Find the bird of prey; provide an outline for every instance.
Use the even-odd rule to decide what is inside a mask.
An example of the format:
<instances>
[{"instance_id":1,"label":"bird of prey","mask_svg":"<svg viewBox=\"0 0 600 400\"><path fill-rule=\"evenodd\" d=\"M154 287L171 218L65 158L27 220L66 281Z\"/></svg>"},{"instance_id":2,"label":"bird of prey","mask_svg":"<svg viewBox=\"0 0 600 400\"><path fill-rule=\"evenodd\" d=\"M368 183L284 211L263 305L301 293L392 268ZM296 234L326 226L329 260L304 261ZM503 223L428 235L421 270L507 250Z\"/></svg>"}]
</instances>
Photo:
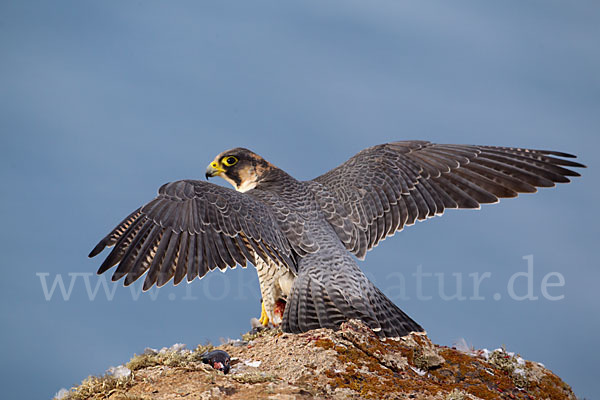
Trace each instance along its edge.
<instances>
[{"instance_id":1,"label":"bird of prey","mask_svg":"<svg viewBox=\"0 0 600 400\"><path fill-rule=\"evenodd\" d=\"M221 153L207 166L206 177L222 176L235 190L200 180L183 180L165 184L158 190L158 197L131 213L93 249L89 256L94 257L108 246L114 246L97 272L101 274L118 264L112 275L113 282L122 278L127 286L145 274L143 289L164 285L172 279L176 285L185 278L189 282L216 268L223 270L251 262L257 269L262 297L261 323L281 326L284 332L298 333L322 327L335 329L349 319L360 319L381 337L398 337L413 332L422 332L423 328L386 297L359 269L356 258L361 259L382 240L416 221L431 218L450 208L479 209L481 204L496 203L501 198L515 197L520 193L533 193L540 187L552 187L580 174L568 168L586 167L570 159L576 156L556 151L487 146L436 144L424 141L398 141L364 149L339 166L312 180L299 181L248 149L236 148Z\"/></svg>"}]
</instances>

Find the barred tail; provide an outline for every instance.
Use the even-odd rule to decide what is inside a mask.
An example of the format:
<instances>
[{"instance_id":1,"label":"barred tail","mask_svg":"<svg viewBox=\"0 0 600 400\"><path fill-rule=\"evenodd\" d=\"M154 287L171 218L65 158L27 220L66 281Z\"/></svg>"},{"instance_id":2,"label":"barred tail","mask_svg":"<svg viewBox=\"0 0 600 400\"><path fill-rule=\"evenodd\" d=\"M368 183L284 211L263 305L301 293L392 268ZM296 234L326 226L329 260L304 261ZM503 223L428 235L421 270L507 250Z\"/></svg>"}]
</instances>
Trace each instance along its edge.
<instances>
[{"instance_id":1,"label":"barred tail","mask_svg":"<svg viewBox=\"0 0 600 400\"><path fill-rule=\"evenodd\" d=\"M372 329L381 337L397 337L404 336L412 332L424 332L423 328L400 309L377 288L361 273L360 282L360 293L353 295L355 291L346 289L344 282L324 282L315 274L308 271L302 271L296 278L285 308L282 327L285 332L298 333L319 328L325 328L338 329L342 323L351 319L360 319Z\"/></svg>"}]
</instances>

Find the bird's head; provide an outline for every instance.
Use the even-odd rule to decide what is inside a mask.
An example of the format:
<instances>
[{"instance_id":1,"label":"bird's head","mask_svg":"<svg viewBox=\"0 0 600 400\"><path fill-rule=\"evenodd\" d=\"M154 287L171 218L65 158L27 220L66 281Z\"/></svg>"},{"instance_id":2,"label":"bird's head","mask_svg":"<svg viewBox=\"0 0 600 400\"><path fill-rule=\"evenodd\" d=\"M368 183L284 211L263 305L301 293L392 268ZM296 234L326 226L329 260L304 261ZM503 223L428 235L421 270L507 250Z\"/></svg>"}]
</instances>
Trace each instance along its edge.
<instances>
[{"instance_id":1,"label":"bird's head","mask_svg":"<svg viewBox=\"0 0 600 400\"><path fill-rule=\"evenodd\" d=\"M220 176L232 185L237 191L244 192L254 188L258 183L273 166L261 157L248 149L242 148L237 148L225 151L216 156L214 160L208 165L205 175L207 179L216 176Z\"/></svg>"}]
</instances>

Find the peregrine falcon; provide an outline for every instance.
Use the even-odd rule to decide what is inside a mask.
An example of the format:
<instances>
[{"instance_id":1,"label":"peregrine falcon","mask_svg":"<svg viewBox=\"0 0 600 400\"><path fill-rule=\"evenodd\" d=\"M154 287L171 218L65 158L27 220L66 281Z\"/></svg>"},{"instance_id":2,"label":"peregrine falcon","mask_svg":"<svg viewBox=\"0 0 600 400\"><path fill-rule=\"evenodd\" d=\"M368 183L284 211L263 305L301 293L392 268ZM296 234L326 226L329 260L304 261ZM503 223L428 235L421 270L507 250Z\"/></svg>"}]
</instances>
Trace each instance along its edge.
<instances>
[{"instance_id":1,"label":"peregrine falcon","mask_svg":"<svg viewBox=\"0 0 600 400\"><path fill-rule=\"evenodd\" d=\"M355 318L363 321L381 337L400 337L412 332L422 332L423 328L393 303L363 274L356 262L382 240L407 226L443 213L448 208L479 209L481 204L496 203L501 198L515 197L520 193L533 193L540 187L552 187L580 174L566 167L586 167L570 159L576 156L555 151L489 146L435 144L424 141L399 141L364 149L339 166L312 180L299 181L248 149L236 148L220 153L206 168L206 178L220 176L232 185L235 190L199 180L182 180L162 185L155 199L131 213L90 252L90 257L96 256L107 246L113 248L99 268L101 274L118 264L112 275L113 282L125 277L124 284L129 285L145 274L143 289L164 285L172 279L176 286L185 278L189 282L216 268L223 270L250 262L257 268L263 302L260 322L265 324L281 325L284 332L298 333L321 327L337 329L344 321Z\"/></svg>"}]
</instances>

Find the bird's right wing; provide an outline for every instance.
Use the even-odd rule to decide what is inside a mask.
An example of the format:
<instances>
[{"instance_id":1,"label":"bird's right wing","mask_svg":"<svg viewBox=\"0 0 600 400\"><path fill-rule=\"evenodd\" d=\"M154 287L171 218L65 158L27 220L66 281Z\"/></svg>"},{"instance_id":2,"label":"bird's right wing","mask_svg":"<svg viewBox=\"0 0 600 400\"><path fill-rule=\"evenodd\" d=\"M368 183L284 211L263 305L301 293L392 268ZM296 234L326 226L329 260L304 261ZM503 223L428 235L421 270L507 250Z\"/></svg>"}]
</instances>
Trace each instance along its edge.
<instances>
[{"instance_id":1,"label":"bird's right wing","mask_svg":"<svg viewBox=\"0 0 600 400\"><path fill-rule=\"evenodd\" d=\"M270 208L252 196L203 181L183 180L162 185L157 197L128 216L93 249L89 257L97 256L105 247L115 246L98 270L98 275L119 264L112 277L113 282L125 276L125 285L129 285L147 272L143 287L145 291L155 284L162 286L173 278L176 285L185 277L190 281L197 277L201 278L209 271L217 267L223 270L238 264L245 266L247 261L254 263L256 255L265 260L271 259L280 265L284 265L295 273L296 267L289 242L272 215Z\"/></svg>"}]
</instances>

